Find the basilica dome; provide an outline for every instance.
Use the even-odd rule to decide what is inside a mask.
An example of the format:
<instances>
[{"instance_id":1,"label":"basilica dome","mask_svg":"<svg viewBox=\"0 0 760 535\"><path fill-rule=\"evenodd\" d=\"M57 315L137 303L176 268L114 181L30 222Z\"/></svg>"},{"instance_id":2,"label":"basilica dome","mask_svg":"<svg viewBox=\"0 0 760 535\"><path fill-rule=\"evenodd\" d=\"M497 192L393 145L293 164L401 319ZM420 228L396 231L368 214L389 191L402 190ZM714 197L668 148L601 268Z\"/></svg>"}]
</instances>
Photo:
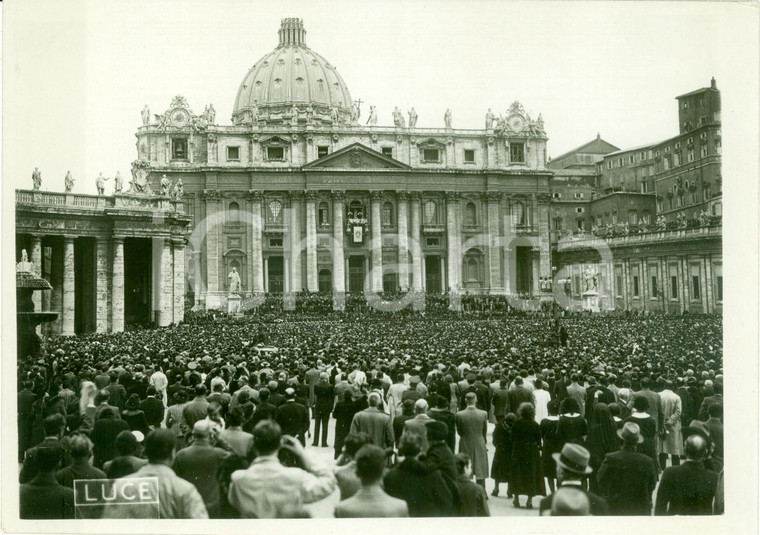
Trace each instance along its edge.
<instances>
[{"instance_id":1,"label":"basilica dome","mask_svg":"<svg viewBox=\"0 0 760 535\"><path fill-rule=\"evenodd\" d=\"M279 45L253 65L244 78L239 88L233 110L232 119L234 124L283 123L293 124L312 120L325 123L350 121L353 104L348 88L334 66L323 57L306 46L304 38L306 33L301 19L288 18L282 20L279 32ZM299 112L294 113L294 106Z\"/></svg>"}]
</instances>

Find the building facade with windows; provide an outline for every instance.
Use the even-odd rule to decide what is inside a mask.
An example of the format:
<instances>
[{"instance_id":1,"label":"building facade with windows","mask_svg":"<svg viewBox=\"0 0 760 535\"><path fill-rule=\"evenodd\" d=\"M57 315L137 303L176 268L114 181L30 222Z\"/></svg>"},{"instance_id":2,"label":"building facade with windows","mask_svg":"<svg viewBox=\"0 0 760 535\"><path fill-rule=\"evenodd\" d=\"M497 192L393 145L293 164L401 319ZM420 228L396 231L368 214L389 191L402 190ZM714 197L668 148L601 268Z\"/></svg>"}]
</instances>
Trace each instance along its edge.
<instances>
[{"instance_id":1,"label":"building facade with windows","mask_svg":"<svg viewBox=\"0 0 760 535\"><path fill-rule=\"evenodd\" d=\"M670 139L636 148L615 151L605 155L597 164L597 190L588 206L592 227L590 233L575 233L557 242L555 258L564 289L575 308L648 310L675 313L721 313L723 303L722 256L720 94L713 78L710 86L677 97L679 113L679 133Z\"/></svg>"},{"instance_id":2,"label":"building facade with windows","mask_svg":"<svg viewBox=\"0 0 760 535\"><path fill-rule=\"evenodd\" d=\"M454 129L449 113L440 128L418 128L414 112L408 125L399 110L392 126L379 126L373 111L367 121L335 66L305 45L305 31L299 19L284 19L279 32L279 46L258 60L244 77L236 96L231 125L217 125L212 108L196 115L183 97L176 97L164 113L145 119L137 132L138 161L146 165L151 190L160 192L162 180L172 185L182 181L184 208L194 221L188 244L188 291L196 305L224 309L233 267L240 274L242 294L315 292L398 291L516 294L539 294L539 279L550 277L549 214L549 171L546 165L546 136L541 118L534 121L517 101L508 107L506 118L481 130Z\"/></svg>"}]
</instances>

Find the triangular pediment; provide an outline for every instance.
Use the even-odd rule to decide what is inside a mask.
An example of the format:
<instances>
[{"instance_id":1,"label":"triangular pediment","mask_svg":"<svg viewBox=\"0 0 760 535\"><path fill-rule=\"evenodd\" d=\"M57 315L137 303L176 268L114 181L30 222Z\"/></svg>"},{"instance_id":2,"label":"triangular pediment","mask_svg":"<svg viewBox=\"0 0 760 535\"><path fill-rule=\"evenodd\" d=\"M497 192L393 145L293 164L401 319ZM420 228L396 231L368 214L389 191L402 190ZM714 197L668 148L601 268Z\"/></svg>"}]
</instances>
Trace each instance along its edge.
<instances>
[{"instance_id":1,"label":"triangular pediment","mask_svg":"<svg viewBox=\"0 0 760 535\"><path fill-rule=\"evenodd\" d=\"M374 169L407 170L412 169L409 165L384 155L365 146L359 143L355 143L307 164L301 169L308 170L333 169Z\"/></svg>"}]
</instances>

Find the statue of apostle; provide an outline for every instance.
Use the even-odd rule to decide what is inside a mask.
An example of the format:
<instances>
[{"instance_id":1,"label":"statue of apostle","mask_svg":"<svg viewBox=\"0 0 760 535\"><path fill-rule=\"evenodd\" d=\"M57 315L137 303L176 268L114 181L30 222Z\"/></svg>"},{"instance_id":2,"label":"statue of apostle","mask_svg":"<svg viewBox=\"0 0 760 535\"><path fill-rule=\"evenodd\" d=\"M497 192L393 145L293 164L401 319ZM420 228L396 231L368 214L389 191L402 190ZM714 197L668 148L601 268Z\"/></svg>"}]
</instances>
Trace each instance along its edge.
<instances>
[{"instance_id":1,"label":"statue of apostle","mask_svg":"<svg viewBox=\"0 0 760 535\"><path fill-rule=\"evenodd\" d=\"M75 179L71 176L71 172L67 170L67 173L65 177L65 193L69 193L73 190L74 182Z\"/></svg>"},{"instance_id":2,"label":"statue of apostle","mask_svg":"<svg viewBox=\"0 0 760 535\"><path fill-rule=\"evenodd\" d=\"M33 183L33 189L36 190L40 190L41 186L42 179L41 178L41 173L38 168L39 167L35 167L35 168L32 175Z\"/></svg>"},{"instance_id":3,"label":"statue of apostle","mask_svg":"<svg viewBox=\"0 0 760 535\"><path fill-rule=\"evenodd\" d=\"M232 267L232 271L228 274L229 288L229 294L238 294L240 291L240 277L235 267Z\"/></svg>"},{"instance_id":4,"label":"statue of apostle","mask_svg":"<svg viewBox=\"0 0 760 535\"><path fill-rule=\"evenodd\" d=\"M102 196L104 193L105 185L105 181L110 180L110 178L105 178L102 173L101 171L96 179L96 182L97 194Z\"/></svg>"},{"instance_id":5,"label":"statue of apostle","mask_svg":"<svg viewBox=\"0 0 760 535\"><path fill-rule=\"evenodd\" d=\"M416 111L414 107L413 107L408 111L409 119L409 127L411 128L415 128L416 126L418 116Z\"/></svg>"}]
</instances>

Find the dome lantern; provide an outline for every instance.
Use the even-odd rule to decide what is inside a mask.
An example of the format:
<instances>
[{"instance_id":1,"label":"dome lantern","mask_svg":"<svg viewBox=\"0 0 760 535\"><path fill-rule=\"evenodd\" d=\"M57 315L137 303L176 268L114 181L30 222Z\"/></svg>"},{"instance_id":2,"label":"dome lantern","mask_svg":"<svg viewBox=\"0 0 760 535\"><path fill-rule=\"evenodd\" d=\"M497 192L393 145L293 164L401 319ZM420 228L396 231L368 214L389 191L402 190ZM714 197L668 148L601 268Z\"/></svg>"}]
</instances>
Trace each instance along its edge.
<instances>
[{"instance_id":1,"label":"dome lantern","mask_svg":"<svg viewBox=\"0 0 760 535\"><path fill-rule=\"evenodd\" d=\"M295 18L286 18L281 21L281 26L279 32L279 46L286 46L290 45L301 46L305 46L305 41L304 37L306 32L303 26L303 20Z\"/></svg>"}]
</instances>

